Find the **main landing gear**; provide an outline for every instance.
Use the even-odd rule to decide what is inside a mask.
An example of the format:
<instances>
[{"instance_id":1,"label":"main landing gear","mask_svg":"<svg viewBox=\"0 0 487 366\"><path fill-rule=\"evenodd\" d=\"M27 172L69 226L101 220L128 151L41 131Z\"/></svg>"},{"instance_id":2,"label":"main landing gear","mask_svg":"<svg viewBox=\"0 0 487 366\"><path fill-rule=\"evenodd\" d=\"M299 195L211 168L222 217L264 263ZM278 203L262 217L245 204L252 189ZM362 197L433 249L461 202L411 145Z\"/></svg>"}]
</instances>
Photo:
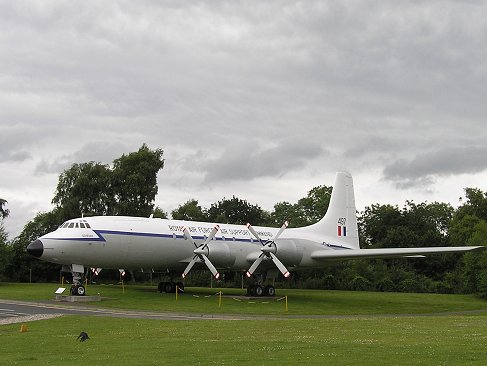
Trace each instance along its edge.
<instances>
[{"instance_id":1,"label":"main landing gear","mask_svg":"<svg viewBox=\"0 0 487 366\"><path fill-rule=\"evenodd\" d=\"M247 296L259 297L263 296L267 297L271 297L275 296L276 292L275 287L271 285L268 285L264 286L260 284L252 284L247 287Z\"/></svg>"},{"instance_id":2,"label":"main landing gear","mask_svg":"<svg viewBox=\"0 0 487 366\"><path fill-rule=\"evenodd\" d=\"M171 281L169 282L160 282L158 285L158 292L163 293L161 292L170 293L174 293L176 292L176 288L177 286L178 292L184 292L184 284L181 282L175 282Z\"/></svg>"}]
</instances>

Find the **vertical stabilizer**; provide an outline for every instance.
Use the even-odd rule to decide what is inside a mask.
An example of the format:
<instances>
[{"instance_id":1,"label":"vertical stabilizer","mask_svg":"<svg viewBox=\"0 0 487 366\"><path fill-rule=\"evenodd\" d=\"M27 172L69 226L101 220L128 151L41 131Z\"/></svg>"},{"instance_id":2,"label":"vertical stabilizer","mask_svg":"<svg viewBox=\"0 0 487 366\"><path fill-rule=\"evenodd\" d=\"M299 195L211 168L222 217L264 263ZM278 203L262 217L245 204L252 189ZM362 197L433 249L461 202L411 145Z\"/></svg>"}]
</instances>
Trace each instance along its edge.
<instances>
[{"instance_id":1,"label":"vertical stabilizer","mask_svg":"<svg viewBox=\"0 0 487 366\"><path fill-rule=\"evenodd\" d=\"M354 249L359 249L358 231L354 193L353 180L351 174L347 172L337 172L328 209L324 217L317 223L309 227L316 233L334 238L338 241Z\"/></svg>"}]
</instances>

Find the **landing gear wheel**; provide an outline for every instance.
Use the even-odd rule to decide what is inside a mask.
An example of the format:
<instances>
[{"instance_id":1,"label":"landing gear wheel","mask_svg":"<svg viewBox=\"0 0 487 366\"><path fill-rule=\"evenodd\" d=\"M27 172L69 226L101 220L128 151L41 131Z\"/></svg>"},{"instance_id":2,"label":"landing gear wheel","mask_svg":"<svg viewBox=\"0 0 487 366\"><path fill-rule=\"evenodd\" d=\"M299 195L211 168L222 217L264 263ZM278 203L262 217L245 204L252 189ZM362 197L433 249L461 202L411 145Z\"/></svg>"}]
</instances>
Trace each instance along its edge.
<instances>
[{"instance_id":1,"label":"landing gear wheel","mask_svg":"<svg viewBox=\"0 0 487 366\"><path fill-rule=\"evenodd\" d=\"M84 296L86 291L85 292L85 287L82 285L75 285L71 287L71 294L74 296Z\"/></svg>"},{"instance_id":2,"label":"landing gear wheel","mask_svg":"<svg viewBox=\"0 0 487 366\"><path fill-rule=\"evenodd\" d=\"M175 283L173 282L165 282L164 285L164 289L165 293L174 293L175 291Z\"/></svg>"},{"instance_id":3,"label":"landing gear wheel","mask_svg":"<svg viewBox=\"0 0 487 366\"><path fill-rule=\"evenodd\" d=\"M255 295L256 296L261 297L263 294L264 290L262 286L260 285L256 285L254 289Z\"/></svg>"},{"instance_id":4,"label":"landing gear wheel","mask_svg":"<svg viewBox=\"0 0 487 366\"><path fill-rule=\"evenodd\" d=\"M269 296L274 297L276 292L275 289L275 287L271 285L267 285L264 289L264 296Z\"/></svg>"}]
</instances>

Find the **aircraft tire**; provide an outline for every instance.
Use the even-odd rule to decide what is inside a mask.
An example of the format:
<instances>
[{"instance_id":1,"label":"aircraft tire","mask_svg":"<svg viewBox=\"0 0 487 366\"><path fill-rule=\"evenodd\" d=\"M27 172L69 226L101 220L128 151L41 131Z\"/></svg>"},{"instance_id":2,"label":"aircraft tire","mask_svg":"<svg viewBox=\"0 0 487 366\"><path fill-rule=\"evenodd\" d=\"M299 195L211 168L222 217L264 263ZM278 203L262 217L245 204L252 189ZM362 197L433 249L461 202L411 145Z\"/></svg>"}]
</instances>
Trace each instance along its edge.
<instances>
[{"instance_id":1,"label":"aircraft tire","mask_svg":"<svg viewBox=\"0 0 487 366\"><path fill-rule=\"evenodd\" d=\"M275 289L275 287L271 285L267 285L264 289L264 291L263 295L265 296L269 296L274 297L276 292Z\"/></svg>"},{"instance_id":2,"label":"aircraft tire","mask_svg":"<svg viewBox=\"0 0 487 366\"><path fill-rule=\"evenodd\" d=\"M164 289L165 293L174 293L175 291L175 283L173 282L166 282L164 285Z\"/></svg>"},{"instance_id":3,"label":"aircraft tire","mask_svg":"<svg viewBox=\"0 0 487 366\"><path fill-rule=\"evenodd\" d=\"M264 290L262 286L260 285L256 285L254 290L255 294L255 296L259 297L263 296Z\"/></svg>"},{"instance_id":4,"label":"aircraft tire","mask_svg":"<svg viewBox=\"0 0 487 366\"><path fill-rule=\"evenodd\" d=\"M84 296L86 292L85 287L82 285L75 285L71 287L71 294L74 296Z\"/></svg>"}]
</instances>

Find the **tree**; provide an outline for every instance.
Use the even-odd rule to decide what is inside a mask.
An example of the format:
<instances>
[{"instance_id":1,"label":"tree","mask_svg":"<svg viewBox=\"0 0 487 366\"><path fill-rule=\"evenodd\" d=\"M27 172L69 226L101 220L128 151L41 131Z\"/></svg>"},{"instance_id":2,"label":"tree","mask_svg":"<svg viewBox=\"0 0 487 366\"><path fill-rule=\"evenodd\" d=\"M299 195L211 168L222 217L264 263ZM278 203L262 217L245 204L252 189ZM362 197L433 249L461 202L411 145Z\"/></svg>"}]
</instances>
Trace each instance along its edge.
<instances>
[{"instance_id":1,"label":"tree","mask_svg":"<svg viewBox=\"0 0 487 366\"><path fill-rule=\"evenodd\" d=\"M63 221L69 219L83 215L115 215L148 216L153 213L154 207L153 203L158 190L157 185L157 174L164 164L162 157L163 151L159 149L151 150L144 143L139 150L122 156L114 161L113 169L104 164L92 162L74 164L60 175L53 202L62 214ZM158 216L163 213L157 212Z\"/></svg>"},{"instance_id":2,"label":"tree","mask_svg":"<svg viewBox=\"0 0 487 366\"><path fill-rule=\"evenodd\" d=\"M156 218L167 219L167 213L164 211L158 206L156 206L153 210L152 214L154 218Z\"/></svg>"},{"instance_id":3,"label":"tree","mask_svg":"<svg viewBox=\"0 0 487 366\"><path fill-rule=\"evenodd\" d=\"M328 208L331 196L332 191L332 187L331 188L323 185L312 188L308 193L307 196L298 200L297 207L297 212L304 225L310 225L317 222L325 215Z\"/></svg>"},{"instance_id":4,"label":"tree","mask_svg":"<svg viewBox=\"0 0 487 366\"><path fill-rule=\"evenodd\" d=\"M290 227L298 227L307 226L317 222L325 215L329 205L332 191L332 187L328 187L323 185L312 188L308 193L307 196L300 199L295 205L288 202L282 202L278 203L274 206L274 210L271 214L271 221L275 226L280 225L285 221L289 219Z\"/></svg>"},{"instance_id":5,"label":"tree","mask_svg":"<svg viewBox=\"0 0 487 366\"><path fill-rule=\"evenodd\" d=\"M150 216L154 206L153 202L158 191L157 182L157 174L164 165L163 152L161 149L151 150L144 143L141 148L137 151L121 157L115 160L112 175L112 187L116 203L114 213L118 215L145 216Z\"/></svg>"},{"instance_id":6,"label":"tree","mask_svg":"<svg viewBox=\"0 0 487 366\"><path fill-rule=\"evenodd\" d=\"M208 221L208 217L203 210L199 204L198 206L198 201L194 199L190 199L185 203L179 206L171 212L172 219L179 220L200 221L204 222Z\"/></svg>"},{"instance_id":7,"label":"tree","mask_svg":"<svg viewBox=\"0 0 487 366\"><path fill-rule=\"evenodd\" d=\"M1 280L4 276L5 270L8 263L10 262L11 258L11 249L8 242L7 232L5 231L2 220L1 222L0 220L0 278Z\"/></svg>"},{"instance_id":8,"label":"tree","mask_svg":"<svg viewBox=\"0 0 487 366\"><path fill-rule=\"evenodd\" d=\"M8 238L7 233L3 225L3 221L9 214L9 210L3 207L7 202L6 200L0 198L0 279L2 278L7 264L10 260L11 252L10 248L8 244Z\"/></svg>"},{"instance_id":9,"label":"tree","mask_svg":"<svg viewBox=\"0 0 487 366\"><path fill-rule=\"evenodd\" d=\"M470 188L465 189L466 200L463 205L458 208L454 214L449 229L449 239L452 245L462 245L487 246L487 194L478 189ZM457 270L462 281L464 292L478 292L482 298L487 298L487 253L485 250L479 253L469 253L465 254Z\"/></svg>"},{"instance_id":10,"label":"tree","mask_svg":"<svg viewBox=\"0 0 487 366\"><path fill-rule=\"evenodd\" d=\"M68 219L85 215L95 216L96 215L112 215L115 202L113 195L111 184L111 172L108 166L100 163L90 162L88 163L76 163L66 170L60 175L55 195L52 201L58 209L62 209L64 218Z\"/></svg>"},{"instance_id":11,"label":"tree","mask_svg":"<svg viewBox=\"0 0 487 366\"><path fill-rule=\"evenodd\" d=\"M246 201L233 196L232 199L223 199L211 205L211 207L207 210L208 220L212 222L217 222L237 224L243 224L250 223L253 225L263 225L269 222L269 213L265 211L257 205L252 205Z\"/></svg>"},{"instance_id":12,"label":"tree","mask_svg":"<svg viewBox=\"0 0 487 366\"><path fill-rule=\"evenodd\" d=\"M0 199L0 219L4 219L4 218L8 217L9 213L9 210L5 208L4 207L5 204L7 204L7 201L1 198Z\"/></svg>"}]
</instances>

